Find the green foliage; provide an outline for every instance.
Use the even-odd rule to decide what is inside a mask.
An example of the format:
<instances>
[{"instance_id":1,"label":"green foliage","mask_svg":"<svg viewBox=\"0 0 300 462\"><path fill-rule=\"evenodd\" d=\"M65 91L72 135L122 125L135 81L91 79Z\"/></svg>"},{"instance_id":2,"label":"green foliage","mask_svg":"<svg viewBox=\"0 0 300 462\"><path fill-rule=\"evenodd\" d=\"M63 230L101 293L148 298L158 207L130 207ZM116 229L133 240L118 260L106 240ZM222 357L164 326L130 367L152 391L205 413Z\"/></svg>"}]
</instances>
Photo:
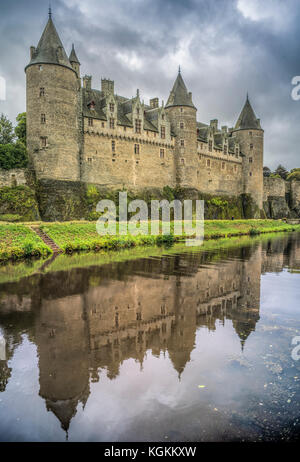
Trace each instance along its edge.
<instances>
[{"instance_id":1,"label":"green foliage","mask_svg":"<svg viewBox=\"0 0 300 462\"><path fill-rule=\"evenodd\" d=\"M39 214L38 207L35 195L35 191L27 186L18 186L14 187L4 187L0 188L0 213L7 215L7 214L12 215L21 216L22 221L33 221L39 219Z\"/></svg>"},{"instance_id":2,"label":"green foliage","mask_svg":"<svg viewBox=\"0 0 300 462\"><path fill-rule=\"evenodd\" d=\"M17 214L2 214L4 215L0 215L0 221L5 222L18 222L22 220L22 216Z\"/></svg>"},{"instance_id":3,"label":"green foliage","mask_svg":"<svg viewBox=\"0 0 300 462\"><path fill-rule=\"evenodd\" d=\"M39 236L27 226L20 224L6 224L0 223L0 261L14 260L30 256L41 257L45 257L51 254L51 249L41 240Z\"/></svg>"},{"instance_id":4,"label":"green foliage","mask_svg":"<svg viewBox=\"0 0 300 462\"><path fill-rule=\"evenodd\" d=\"M28 160L25 146L20 142L13 144L0 144L0 168L6 170L18 168L26 168L28 164Z\"/></svg>"},{"instance_id":5,"label":"green foliage","mask_svg":"<svg viewBox=\"0 0 300 462\"><path fill-rule=\"evenodd\" d=\"M26 146L26 112L25 112L18 114L17 118L16 116L17 125L15 128L15 135L16 135L18 140L25 146Z\"/></svg>"},{"instance_id":6,"label":"green foliage","mask_svg":"<svg viewBox=\"0 0 300 462\"><path fill-rule=\"evenodd\" d=\"M15 137L14 132L13 126L6 116L2 113L0 117L0 145L4 145L9 144L13 142Z\"/></svg>"},{"instance_id":7,"label":"green foliage","mask_svg":"<svg viewBox=\"0 0 300 462\"><path fill-rule=\"evenodd\" d=\"M270 175L270 178L277 178L281 179L282 178L279 174L273 173Z\"/></svg>"},{"instance_id":8,"label":"green foliage","mask_svg":"<svg viewBox=\"0 0 300 462\"><path fill-rule=\"evenodd\" d=\"M288 172L285 167L280 164L277 168L274 173L277 175L278 175L283 179L285 180L287 178L288 174Z\"/></svg>"},{"instance_id":9,"label":"green foliage","mask_svg":"<svg viewBox=\"0 0 300 462\"><path fill-rule=\"evenodd\" d=\"M296 180L300 181L300 168L295 168L297 169L293 169L289 175L287 176L287 180L289 181Z\"/></svg>"}]
</instances>

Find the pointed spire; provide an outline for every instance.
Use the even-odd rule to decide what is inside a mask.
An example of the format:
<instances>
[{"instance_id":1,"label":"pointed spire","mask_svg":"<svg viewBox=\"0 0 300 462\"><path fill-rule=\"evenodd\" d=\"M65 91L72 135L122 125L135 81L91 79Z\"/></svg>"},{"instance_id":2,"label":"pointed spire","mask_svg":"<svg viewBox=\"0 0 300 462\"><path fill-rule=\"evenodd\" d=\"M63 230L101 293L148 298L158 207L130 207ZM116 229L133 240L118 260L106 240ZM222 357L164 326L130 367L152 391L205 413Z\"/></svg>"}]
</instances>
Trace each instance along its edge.
<instances>
[{"instance_id":1,"label":"pointed spire","mask_svg":"<svg viewBox=\"0 0 300 462\"><path fill-rule=\"evenodd\" d=\"M52 18L51 7L49 7L49 18L34 54L30 62L26 68L34 64L57 64L73 69L67 56L65 50L54 25Z\"/></svg>"},{"instance_id":2,"label":"pointed spire","mask_svg":"<svg viewBox=\"0 0 300 462\"><path fill-rule=\"evenodd\" d=\"M235 130L244 129L261 129L260 122L260 121L256 116L250 102L248 93L247 91L247 95L245 104L236 124L235 129Z\"/></svg>"},{"instance_id":3,"label":"pointed spire","mask_svg":"<svg viewBox=\"0 0 300 462\"><path fill-rule=\"evenodd\" d=\"M80 63L77 56L75 51L74 44L72 44L72 48L69 59L70 63L73 63L80 64Z\"/></svg>"},{"instance_id":4,"label":"pointed spire","mask_svg":"<svg viewBox=\"0 0 300 462\"><path fill-rule=\"evenodd\" d=\"M166 107L173 106L184 106L195 107L193 104L191 95L188 91L182 77L181 72L180 66L179 66L177 78L176 79L167 102Z\"/></svg>"}]
</instances>

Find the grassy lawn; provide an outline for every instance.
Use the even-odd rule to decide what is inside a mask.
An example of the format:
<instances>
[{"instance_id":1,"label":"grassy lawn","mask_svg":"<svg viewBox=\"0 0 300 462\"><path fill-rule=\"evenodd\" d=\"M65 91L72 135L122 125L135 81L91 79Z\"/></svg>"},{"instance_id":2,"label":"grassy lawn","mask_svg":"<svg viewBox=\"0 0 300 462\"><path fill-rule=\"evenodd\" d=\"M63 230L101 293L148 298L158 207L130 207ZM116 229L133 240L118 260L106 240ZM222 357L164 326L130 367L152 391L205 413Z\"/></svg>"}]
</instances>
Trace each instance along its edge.
<instances>
[{"instance_id":1,"label":"grassy lawn","mask_svg":"<svg viewBox=\"0 0 300 462\"><path fill-rule=\"evenodd\" d=\"M0 261L5 261L11 259L17 259L32 256L41 257L45 257L51 253L51 251L37 235L28 227L22 224L18 224L0 223Z\"/></svg>"},{"instance_id":2,"label":"grassy lawn","mask_svg":"<svg viewBox=\"0 0 300 462\"><path fill-rule=\"evenodd\" d=\"M184 241L188 234L178 235L174 232L174 223L171 224L170 232L166 235L154 236L146 232L151 230L148 222L141 225L144 234L134 235L129 232L125 235L110 235L102 236L97 233L96 222L80 222L35 223L48 234L65 253L71 253L78 250L92 251L125 249L140 246L145 246ZM44 257L51 254L51 250L43 242L26 224L0 223L0 261L4 261L32 256ZM257 235L264 233L300 230L300 225L290 225L280 220L207 220L204 227L205 239L229 238L233 236L250 235ZM159 222L160 228L163 223Z\"/></svg>"}]
</instances>

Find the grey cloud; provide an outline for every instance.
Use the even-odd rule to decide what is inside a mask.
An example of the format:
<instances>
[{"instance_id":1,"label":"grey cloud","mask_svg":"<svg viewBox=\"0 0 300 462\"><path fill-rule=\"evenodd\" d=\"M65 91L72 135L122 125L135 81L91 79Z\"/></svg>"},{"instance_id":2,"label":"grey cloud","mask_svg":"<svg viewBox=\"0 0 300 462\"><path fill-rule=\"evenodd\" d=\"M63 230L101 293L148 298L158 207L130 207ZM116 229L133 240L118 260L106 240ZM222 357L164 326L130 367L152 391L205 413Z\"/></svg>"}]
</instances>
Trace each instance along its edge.
<instances>
[{"instance_id":1,"label":"grey cloud","mask_svg":"<svg viewBox=\"0 0 300 462\"><path fill-rule=\"evenodd\" d=\"M289 27L276 28L270 18L254 21L243 16L237 6L237 0L116 0L112 2L89 0L83 2L67 0L57 0L53 3L53 17L68 54L73 41L82 66L82 73L92 74L95 86L99 88L101 76L113 78L117 92L132 97L138 87L145 100L156 95L166 101L177 72L177 66L181 63L184 80L193 94L193 99L198 109L198 119L205 122L217 117L221 124L233 125L241 110L248 90L255 110L265 130L265 163L274 169L281 161L289 168L300 166L298 139L300 119L300 102L296 103L291 98L291 80L294 75L300 75L300 42L299 31L300 9L299 1L291 0L284 2L289 7L290 17L280 20ZM7 2L1 1L0 33L1 39L0 74L7 79L8 98L6 102L0 102L0 111L8 114L11 119L15 119L17 113L25 110L25 79L24 68L29 58L29 46L37 43L47 19L48 3L35 0ZM280 8L280 1L271 3Z\"/></svg>"}]
</instances>

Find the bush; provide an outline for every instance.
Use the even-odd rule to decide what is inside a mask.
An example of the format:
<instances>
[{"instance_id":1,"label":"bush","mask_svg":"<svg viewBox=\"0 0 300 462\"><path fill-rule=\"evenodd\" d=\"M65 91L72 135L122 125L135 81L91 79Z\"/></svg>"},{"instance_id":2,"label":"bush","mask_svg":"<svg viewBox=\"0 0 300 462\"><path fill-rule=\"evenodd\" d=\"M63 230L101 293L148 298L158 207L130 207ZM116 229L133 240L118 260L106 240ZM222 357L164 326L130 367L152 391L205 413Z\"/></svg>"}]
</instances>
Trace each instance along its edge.
<instances>
[{"instance_id":1,"label":"bush","mask_svg":"<svg viewBox=\"0 0 300 462\"><path fill-rule=\"evenodd\" d=\"M26 168L28 164L28 160L25 146L22 143L18 142L15 144L11 144L13 143L8 144L0 145L0 168L6 170L18 168Z\"/></svg>"},{"instance_id":2,"label":"bush","mask_svg":"<svg viewBox=\"0 0 300 462\"><path fill-rule=\"evenodd\" d=\"M22 216L21 216L17 214L2 214L4 215L0 215L0 221L9 222L17 222L22 220Z\"/></svg>"}]
</instances>

